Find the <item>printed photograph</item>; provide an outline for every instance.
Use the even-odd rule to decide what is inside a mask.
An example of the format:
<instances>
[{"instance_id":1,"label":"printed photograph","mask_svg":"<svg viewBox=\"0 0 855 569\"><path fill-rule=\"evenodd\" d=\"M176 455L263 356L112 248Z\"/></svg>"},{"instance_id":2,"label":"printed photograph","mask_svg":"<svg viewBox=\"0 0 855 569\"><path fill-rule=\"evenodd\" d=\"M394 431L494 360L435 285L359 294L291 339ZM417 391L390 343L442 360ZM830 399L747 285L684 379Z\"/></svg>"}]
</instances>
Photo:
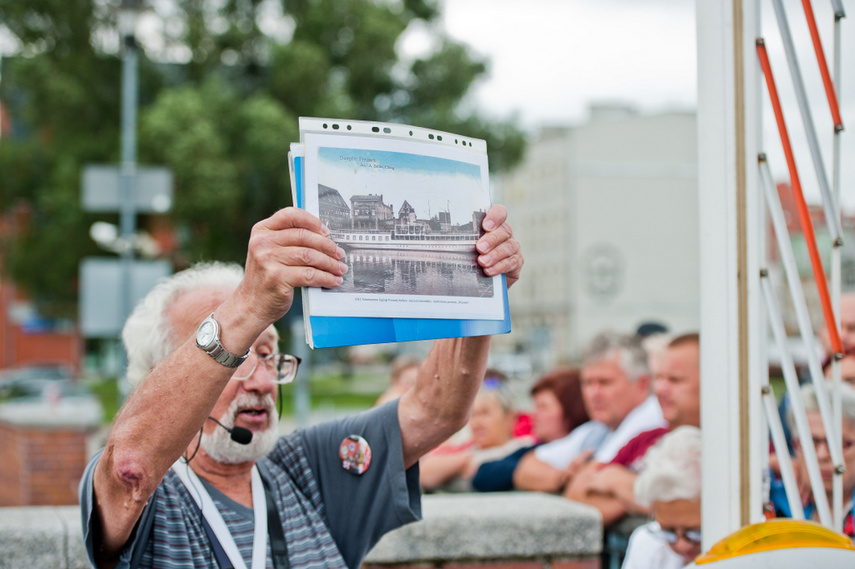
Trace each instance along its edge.
<instances>
[{"instance_id":1,"label":"printed photograph","mask_svg":"<svg viewBox=\"0 0 855 569\"><path fill-rule=\"evenodd\" d=\"M458 311L452 318L471 318L470 311L483 312L478 299L492 301L496 296L496 279L484 275L477 263L475 245L480 235L481 223L490 205L485 160L478 160L479 153L460 151L469 161L453 157L400 151L401 142L380 139L363 145L358 138L332 137L333 145L320 144L311 152L316 168L311 173L307 159L307 209L311 210L315 198L318 217L331 229L331 237L345 250L348 269L342 286L313 295L313 314L318 296L339 296L346 300L330 300L338 311L345 304L361 313L365 304L387 306L396 313L399 308L408 316L436 317L436 304L453 304Z\"/></svg>"}]
</instances>

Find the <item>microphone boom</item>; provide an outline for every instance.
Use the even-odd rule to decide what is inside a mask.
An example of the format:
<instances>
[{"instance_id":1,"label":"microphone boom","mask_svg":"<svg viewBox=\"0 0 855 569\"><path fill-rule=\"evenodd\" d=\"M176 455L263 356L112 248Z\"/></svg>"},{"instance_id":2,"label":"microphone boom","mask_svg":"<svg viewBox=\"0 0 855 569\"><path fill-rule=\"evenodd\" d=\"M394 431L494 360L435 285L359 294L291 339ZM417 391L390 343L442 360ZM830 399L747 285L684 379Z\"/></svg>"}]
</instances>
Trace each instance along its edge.
<instances>
[{"instance_id":1,"label":"microphone boom","mask_svg":"<svg viewBox=\"0 0 855 569\"><path fill-rule=\"evenodd\" d=\"M253 435L252 431L248 429L236 426L232 428L228 428L215 418L208 416L208 418L230 433L230 438L235 442L242 445L247 445L252 441Z\"/></svg>"}]
</instances>

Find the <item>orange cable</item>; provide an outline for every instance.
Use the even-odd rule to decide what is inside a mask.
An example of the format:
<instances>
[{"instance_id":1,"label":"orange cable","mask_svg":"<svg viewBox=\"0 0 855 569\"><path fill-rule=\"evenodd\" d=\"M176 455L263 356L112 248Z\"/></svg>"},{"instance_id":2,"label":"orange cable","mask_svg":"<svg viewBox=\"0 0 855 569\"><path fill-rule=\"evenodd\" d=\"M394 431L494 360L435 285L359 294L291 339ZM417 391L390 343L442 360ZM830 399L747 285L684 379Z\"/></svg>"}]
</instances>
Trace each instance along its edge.
<instances>
[{"instance_id":1,"label":"orange cable","mask_svg":"<svg viewBox=\"0 0 855 569\"><path fill-rule=\"evenodd\" d=\"M761 37L756 42L757 51L769 93L785 155L791 181L792 189L796 202L800 224L804 234L825 319L833 351L838 354L843 353L842 345L831 305L828 287L823 267L816 243L815 234L809 211L803 195L792 149L766 49L764 41Z\"/></svg>"},{"instance_id":2,"label":"orange cable","mask_svg":"<svg viewBox=\"0 0 855 569\"><path fill-rule=\"evenodd\" d=\"M810 0L802 0L803 7L813 43L819 68L822 78L836 132L843 131L843 126L835 89L831 79L816 23Z\"/></svg>"}]
</instances>

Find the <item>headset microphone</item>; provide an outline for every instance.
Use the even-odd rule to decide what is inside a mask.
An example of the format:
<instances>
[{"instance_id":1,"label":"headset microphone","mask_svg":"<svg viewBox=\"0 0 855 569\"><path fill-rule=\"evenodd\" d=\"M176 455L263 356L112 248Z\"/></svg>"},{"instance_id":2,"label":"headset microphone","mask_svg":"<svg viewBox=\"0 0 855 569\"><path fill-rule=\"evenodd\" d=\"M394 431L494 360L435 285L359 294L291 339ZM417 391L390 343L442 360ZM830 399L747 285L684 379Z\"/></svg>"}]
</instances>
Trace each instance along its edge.
<instances>
[{"instance_id":1,"label":"headset microphone","mask_svg":"<svg viewBox=\"0 0 855 569\"><path fill-rule=\"evenodd\" d=\"M230 438L235 442L242 445L246 445L250 443L253 437L253 433L248 429L236 426L232 428L228 428L217 420L210 416L207 418L210 419L230 433Z\"/></svg>"}]
</instances>

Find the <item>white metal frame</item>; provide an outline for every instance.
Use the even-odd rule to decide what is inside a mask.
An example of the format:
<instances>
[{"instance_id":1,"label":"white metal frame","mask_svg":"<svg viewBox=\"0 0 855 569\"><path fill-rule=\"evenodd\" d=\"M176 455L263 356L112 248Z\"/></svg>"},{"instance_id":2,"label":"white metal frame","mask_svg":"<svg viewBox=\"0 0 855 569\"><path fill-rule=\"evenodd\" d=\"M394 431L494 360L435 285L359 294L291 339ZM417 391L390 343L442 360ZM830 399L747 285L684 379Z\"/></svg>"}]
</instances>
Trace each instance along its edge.
<instances>
[{"instance_id":1,"label":"white metal frame","mask_svg":"<svg viewBox=\"0 0 855 569\"><path fill-rule=\"evenodd\" d=\"M764 478L768 456L768 432L780 449L782 435L774 398L768 385L767 332L769 325L783 351L785 337L776 299L766 270L765 245L766 212L763 198L764 188L771 212L781 218L780 203L766 165L757 161L763 150L761 123L763 97L768 97L755 50L755 40L760 37L760 0L696 1L698 48L698 125L701 286L701 394L703 437L703 506L702 518L704 550L740 527L763 520ZM810 471L821 523L841 529L843 515L841 501L842 476L836 473L832 516L824 492L814 452L807 452ZM840 458L839 364L834 363L834 403L819 402L829 440L837 443L831 454ZM839 236L839 132L835 134L831 193L824 186L825 211L834 213L827 225ZM838 246L832 250L831 295L836 321L839 313L840 281L840 252ZM803 412L791 358L782 353L786 381L797 411ZM833 65L835 88L840 93L839 19L835 24ZM824 396L824 385L817 361L811 361L810 369L820 399ZM791 470L783 474L791 506L797 506ZM797 309L803 308L804 298L797 276L791 287ZM771 1L783 33L788 34L780 0ZM778 218L777 236L782 249L786 248L792 258L788 235L782 235ZM804 126L811 126L806 101L798 98ZM796 63L788 61L796 91L801 83ZM806 420L802 415L796 422L805 441ZM782 457L782 467L789 469L789 457ZM805 327L806 314L800 314L800 329ZM821 187L826 172L817 172ZM801 517L800 506L793 508L795 517ZM776 139L765 144L781 144Z\"/></svg>"}]
</instances>

